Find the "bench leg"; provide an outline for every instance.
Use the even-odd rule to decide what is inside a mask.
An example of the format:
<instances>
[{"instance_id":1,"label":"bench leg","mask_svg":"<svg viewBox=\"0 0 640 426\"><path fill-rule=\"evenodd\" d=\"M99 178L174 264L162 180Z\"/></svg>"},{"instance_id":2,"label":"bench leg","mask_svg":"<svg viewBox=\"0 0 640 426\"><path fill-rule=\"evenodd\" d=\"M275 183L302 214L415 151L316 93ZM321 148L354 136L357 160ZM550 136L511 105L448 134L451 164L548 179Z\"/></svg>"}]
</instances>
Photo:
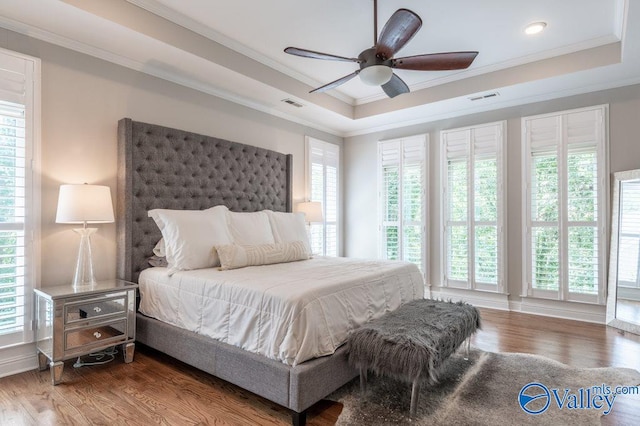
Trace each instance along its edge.
<instances>
[{"instance_id":1,"label":"bench leg","mask_svg":"<svg viewBox=\"0 0 640 426\"><path fill-rule=\"evenodd\" d=\"M414 418L416 414L419 397L420 389L420 377L418 377L414 379L412 386L411 400L410 411L410 418Z\"/></svg>"},{"instance_id":2,"label":"bench leg","mask_svg":"<svg viewBox=\"0 0 640 426\"><path fill-rule=\"evenodd\" d=\"M360 385L361 393L364 395L366 393L367 381L367 370L362 368L359 369L360 375Z\"/></svg>"},{"instance_id":3,"label":"bench leg","mask_svg":"<svg viewBox=\"0 0 640 426\"><path fill-rule=\"evenodd\" d=\"M464 359L465 361L469 359L470 343L470 338L469 336L466 340L465 354Z\"/></svg>"}]
</instances>

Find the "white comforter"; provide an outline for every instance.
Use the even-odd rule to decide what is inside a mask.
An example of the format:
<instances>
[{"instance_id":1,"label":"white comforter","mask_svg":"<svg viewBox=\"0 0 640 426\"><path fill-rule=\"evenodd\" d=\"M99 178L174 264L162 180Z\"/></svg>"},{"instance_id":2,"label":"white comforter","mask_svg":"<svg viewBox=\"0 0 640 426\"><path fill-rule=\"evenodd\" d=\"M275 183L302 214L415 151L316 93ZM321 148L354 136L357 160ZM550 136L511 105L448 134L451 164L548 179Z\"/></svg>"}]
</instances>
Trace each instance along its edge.
<instances>
[{"instance_id":1,"label":"white comforter","mask_svg":"<svg viewBox=\"0 0 640 426\"><path fill-rule=\"evenodd\" d=\"M424 297L424 280L417 267L407 262L360 260L345 258L320 257L298 262L252 267L226 271L207 269L178 272L169 278L166 268L151 268L143 271L139 279L141 298L140 311L148 316L292 365L317 357L331 354L345 341L349 331L411 300Z\"/></svg>"}]
</instances>

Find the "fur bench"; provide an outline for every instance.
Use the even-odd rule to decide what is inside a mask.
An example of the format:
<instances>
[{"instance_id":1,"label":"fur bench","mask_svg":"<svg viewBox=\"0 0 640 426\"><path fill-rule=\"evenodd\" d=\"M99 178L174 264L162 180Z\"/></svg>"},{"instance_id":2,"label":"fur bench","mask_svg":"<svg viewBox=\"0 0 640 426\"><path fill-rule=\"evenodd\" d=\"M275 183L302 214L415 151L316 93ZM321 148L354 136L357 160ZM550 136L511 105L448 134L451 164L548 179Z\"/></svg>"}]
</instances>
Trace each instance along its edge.
<instances>
[{"instance_id":1,"label":"fur bench","mask_svg":"<svg viewBox=\"0 0 640 426\"><path fill-rule=\"evenodd\" d=\"M368 323L353 331L347 341L348 360L351 365L359 369L362 389L366 389L366 371L370 370L377 374L412 382L411 408L410 415L415 417L420 383L423 379L435 384L440 369L448 357L456 351L458 347L480 327L480 316L476 307L463 303L456 303L425 299L420 299L407 303L396 310Z\"/></svg>"}]
</instances>

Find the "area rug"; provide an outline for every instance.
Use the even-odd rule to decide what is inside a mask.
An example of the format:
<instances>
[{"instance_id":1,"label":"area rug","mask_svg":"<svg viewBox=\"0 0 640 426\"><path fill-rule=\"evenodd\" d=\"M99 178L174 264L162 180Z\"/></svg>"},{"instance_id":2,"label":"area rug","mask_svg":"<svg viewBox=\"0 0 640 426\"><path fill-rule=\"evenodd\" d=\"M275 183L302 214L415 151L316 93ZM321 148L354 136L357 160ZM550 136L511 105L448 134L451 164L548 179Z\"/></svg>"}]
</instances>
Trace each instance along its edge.
<instances>
[{"instance_id":1,"label":"area rug","mask_svg":"<svg viewBox=\"0 0 640 426\"><path fill-rule=\"evenodd\" d=\"M370 376L367 390L364 396L360 392L358 378L330 395L327 399L341 403L343 407L337 425L384 425L403 424L426 425L489 425L504 424L533 425L600 425L600 418L606 412L615 412L615 403L628 398L640 404L640 395L613 395L617 386L624 386L618 391L627 393L637 391L640 384L640 372L632 369L612 368L587 369L570 367L544 357L525 354L491 353L472 349L467 361L458 353L452 356L441 374L439 383L435 385L424 384L421 390L417 416L413 420L408 418L411 388L409 384L386 378Z\"/></svg>"}]
</instances>

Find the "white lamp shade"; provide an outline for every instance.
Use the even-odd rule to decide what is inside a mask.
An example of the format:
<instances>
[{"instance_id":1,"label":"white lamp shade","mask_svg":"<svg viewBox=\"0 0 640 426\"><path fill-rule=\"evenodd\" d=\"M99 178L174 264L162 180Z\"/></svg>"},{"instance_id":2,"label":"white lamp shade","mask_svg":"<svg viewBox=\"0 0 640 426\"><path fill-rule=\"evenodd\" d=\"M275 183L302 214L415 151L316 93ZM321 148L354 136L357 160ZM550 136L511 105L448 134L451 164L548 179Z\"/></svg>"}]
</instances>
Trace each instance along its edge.
<instances>
[{"instance_id":1,"label":"white lamp shade","mask_svg":"<svg viewBox=\"0 0 640 426\"><path fill-rule=\"evenodd\" d=\"M302 202L297 204L296 210L305 214L305 220L308 222L322 222L323 220L322 204L319 202Z\"/></svg>"},{"instance_id":2,"label":"white lamp shade","mask_svg":"<svg viewBox=\"0 0 640 426\"><path fill-rule=\"evenodd\" d=\"M374 65L365 68L360 71L359 75L362 82L368 85L377 86L382 85L386 83L391 79L393 74L393 70L389 67L384 65Z\"/></svg>"},{"instance_id":3,"label":"white lamp shade","mask_svg":"<svg viewBox=\"0 0 640 426\"><path fill-rule=\"evenodd\" d=\"M69 184L60 186L56 219L56 223L68 223L72 224L83 223L109 223L114 222L113 207L110 188L107 186L82 184Z\"/></svg>"}]
</instances>

